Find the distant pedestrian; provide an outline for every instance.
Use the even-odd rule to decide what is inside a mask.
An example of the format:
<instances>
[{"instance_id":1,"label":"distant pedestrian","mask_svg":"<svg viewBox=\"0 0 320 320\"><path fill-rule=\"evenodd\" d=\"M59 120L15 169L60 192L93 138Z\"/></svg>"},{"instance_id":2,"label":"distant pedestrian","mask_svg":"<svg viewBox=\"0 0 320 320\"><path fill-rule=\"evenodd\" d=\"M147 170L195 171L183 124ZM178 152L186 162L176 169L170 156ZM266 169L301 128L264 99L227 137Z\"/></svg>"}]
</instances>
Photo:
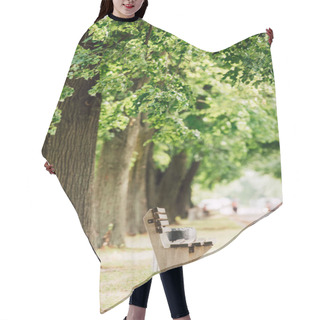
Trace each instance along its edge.
<instances>
[{"instance_id":1,"label":"distant pedestrian","mask_svg":"<svg viewBox=\"0 0 320 320\"><path fill-rule=\"evenodd\" d=\"M206 203L203 207L203 215L207 217L209 216L209 210L207 208Z\"/></svg>"},{"instance_id":2,"label":"distant pedestrian","mask_svg":"<svg viewBox=\"0 0 320 320\"><path fill-rule=\"evenodd\" d=\"M234 199L232 202L232 208L235 214L237 214L238 206L237 201Z\"/></svg>"},{"instance_id":3,"label":"distant pedestrian","mask_svg":"<svg viewBox=\"0 0 320 320\"><path fill-rule=\"evenodd\" d=\"M269 213L271 210L271 204L270 200L267 200L266 203L266 207Z\"/></svg>"}]
</instances>

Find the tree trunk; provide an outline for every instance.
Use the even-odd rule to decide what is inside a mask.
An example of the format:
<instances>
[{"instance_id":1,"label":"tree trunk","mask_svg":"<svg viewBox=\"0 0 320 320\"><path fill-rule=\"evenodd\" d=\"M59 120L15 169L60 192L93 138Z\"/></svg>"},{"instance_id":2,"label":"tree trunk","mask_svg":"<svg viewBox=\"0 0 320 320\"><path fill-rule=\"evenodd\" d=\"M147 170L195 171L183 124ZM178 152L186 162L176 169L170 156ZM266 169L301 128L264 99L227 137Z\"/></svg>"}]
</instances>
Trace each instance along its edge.
<instances>
[{"instance_id":1,"label":"tree trunk","mask_svg":"<svg viewBox=\"0 0 320 320\"><path fill-rule=\"evenodd\" d=\"M146 168L147 172L146 181L146 190L147 202L147 206L149 209L155 207L156 207L157 188L156 177L156 169L154 165L153 156L154 144L155 143L151 142L147 154L147 160L146 158L147 163Z\"/></svg>"},{"instance_id":2,"label":"tree trunk","mask_svg":"<svg viewBox=\"0 0 320 320\"><path fill-rule=\"evenodd\" d=\"M181 184L185 176L187 169L187 156L184 150L179 153L173 156L171 161L162 178L159 187L157 197L157 206L165 208L168 214L169 222L172 223L174 222L174 217L181 214L178 212L176 212L176 203L180 188L181 188Z\"/></svg>"},{"instance_id":3,"label":"tree trunk","mask_svg":"<svg viewBox=\"0 0 320 320\"><path fill-rule=\"evenodd\" d=\"M187 156L185 151L183 151L173 157L168 167L165 172L155 169L152 159L152 148L150 148L148 157L149 161L148 170L149 170L148 177L148 208L154 207L156 206L165 208L168 214L169 222L173 223L176 216L180 216L182 218L187 218L188 210L192 205L191 198L191 185L194 177L199 167L200 162L194 161L188 169L187 166Z\"/></svg>"},{"instance_id":4,"label":"tree trunk","mask_svg":"<svg viewBox=\"0 0 320 320\"><path fill-rule=\"evenodd\" d=\"M98 165L96 179L94 188L95 218L97 220L98 236L96 243L99 248L104 244L103 236L109 231L109 236L108 245L118 247L124 245L125 226L125 222L127 206L127 197L129 176L130 164L137 138L139 129L140 113L137 118L130 118L129 123L125 130L116 133L114 137L110 140L105 141L102 146L101 152ZM109 230L109 224L113 224L112 225Z\"/></svg>"},{"instance_id":5,"label":"tree trunk","mask_svg":"<svg viewBox=\"0 0 320 320\"><path fill-rule=\"evenodd\" d=\"M151 146L151 142L144 146L143 145L147 140L151 138L155 130L155 129L150 128L146 122L143 123L142 120L146 119L146 114L141 113L141 118L138 137L134 152L135 152L135 162L130 171L128 194L127 199L128 199L127 208L127 232L132 235L146 232L143 220L143 217L146 213L148 209L147 202L147 189L146 191L148 156Z\"/></svg>"},{"instance_id":6,"label":"tree trunk","mask_svg":"<svg viewBox=\"0 0 320 320\"><path fill-rule=\"evenodd\" d=\"M173 211L179 214L182 219L187 218L188 214L188 210L193 206L191 199L191 194L192 192L191 187L192 181L199 167L200 163L200 161L193 161L186 174L181 184L178 195L177 196L176 205L176 209Z\"/></svg>"},{"instance_id":7,"label":"tree trunk","mask_svg":"<svg viewBox=\"0 0 320 320\"><path fill-rule=\"evenodd\" d=\"M99 119L101 100L101 95L90 96L87 91L94 86L99 78L98 74L89 80L83 78L73 79L67 78L64 85L74 88L74 92L72 96L67 98L62 102L58 102L57 107L62 110L60 122L56 124L57 128L55 135L47 134L42 151L43 156L54 166L56 174L61 185L75 209L77 213L84 231L92 247L93 247L92 229L92 199L95 158L95 152ZM88 41L83 47L87 48L91 44ZM80 42L88 36L86 32Z\"/></svg>"}]
</instances>

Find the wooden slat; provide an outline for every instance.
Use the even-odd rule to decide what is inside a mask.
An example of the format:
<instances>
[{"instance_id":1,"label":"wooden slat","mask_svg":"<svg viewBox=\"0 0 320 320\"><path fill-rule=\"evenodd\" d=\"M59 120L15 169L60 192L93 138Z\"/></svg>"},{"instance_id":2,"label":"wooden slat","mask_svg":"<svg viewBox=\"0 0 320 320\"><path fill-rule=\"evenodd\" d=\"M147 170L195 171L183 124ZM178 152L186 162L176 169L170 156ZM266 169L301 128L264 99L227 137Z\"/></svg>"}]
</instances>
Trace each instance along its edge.
<instances>
[{"instance_id":1,"label":"wooden slat","mask_svg":"<svg viewBox=\"0 0 320 320\"><path fill-rule=\"evenodd\" d=\"M171 248L184 247L188 247L188 243L182 243L180 244L171 244L170 246Z\"/></svg>"},{"instance_id":2,"label":"wooden slat","mask_svg":"<svg viewBox=\"0 0 320 320\"><path fill-rule=\"evenodd\" d=\"M168 219L168 218L167 214L160 213L156 212L155 214L154 212L154 217L157 219L163 219L161 220L167 219Z\"/></svg>"},{"instance_id":3,"label":"wooden slat","mask_svg":"<svg viewBox=\"0 0 320 320\"><path fill-rule=\"evenodd\" d=\"M202 241L200 241L202 240L198 241L197 240L194 242L194 246L202 246L204 243L203 239Z\"/></svg>"},{"instance_id":4,"label":"wooden slat","mask_svg":"<svg viewBox=\"0 0 320 320\"><path fill-rule=\"evenodd\" d=\"M156 226L163 226L161 227L165 226L168 226L169 225L169 221L167 220L156 220L155 222Z\"/></svg>"},{"instance_id":5,"label":"wooden slat","mask_svg":"<svg viewBox=\"0 0 320 320\"><path fill-rule=\"evenodd\" d=\"M178 239L174 241L171 242L174 244L184 243L188 242L184 239Z\"/></svg>"},{"instance_id":6,"label":"wooden slat","mask_svg":"<svg viewBox=\"0 0 320 320\"><path fill-rule=\"evenodd\" d=\"M184 247L189 246L189 247L193 245L193 242L191 242L185 239L178 239L170 243L172 245L179 245L179 246L183 245Z\"/></svg>"},{"instance_id":7,"label":"wooden slat","mask_svg":"<svg viewBox=\"0 0 320 320\"><path fill-rule=\"evenodd\" d=\"M156 208L152 208L152 212L154 213L158 212L159 213L166 213L165 210L165 208L164 208L154 207Z\"/></svg>"}]
</instances>

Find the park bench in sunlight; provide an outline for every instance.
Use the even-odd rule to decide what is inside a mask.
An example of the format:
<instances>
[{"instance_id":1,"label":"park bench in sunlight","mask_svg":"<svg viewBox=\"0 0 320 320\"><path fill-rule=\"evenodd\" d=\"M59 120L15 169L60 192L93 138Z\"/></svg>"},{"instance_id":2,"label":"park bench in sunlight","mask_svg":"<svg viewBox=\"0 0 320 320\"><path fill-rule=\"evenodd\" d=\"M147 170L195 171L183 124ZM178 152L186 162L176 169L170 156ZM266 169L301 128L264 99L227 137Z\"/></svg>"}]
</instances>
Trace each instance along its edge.
<instances>
[{"instance_id":1,"label":"park bench in sunlight","mask_svg":"<svg viewBox=\"0 0 320 320\"><path fill-rule=\"evenodd\" d=\"M205 239L201 238L197 239L196 230L191 227L173 228L169 227L169 223L167 215L164 208L154 207L156 208L149 209L143 219L146 228L149 234L154 250L155 255L154 258L154 264L153 268L155 272L176 265L181 265L199 258L205 254L215 244L215 239Z\"/></svg>"}]
</instances>

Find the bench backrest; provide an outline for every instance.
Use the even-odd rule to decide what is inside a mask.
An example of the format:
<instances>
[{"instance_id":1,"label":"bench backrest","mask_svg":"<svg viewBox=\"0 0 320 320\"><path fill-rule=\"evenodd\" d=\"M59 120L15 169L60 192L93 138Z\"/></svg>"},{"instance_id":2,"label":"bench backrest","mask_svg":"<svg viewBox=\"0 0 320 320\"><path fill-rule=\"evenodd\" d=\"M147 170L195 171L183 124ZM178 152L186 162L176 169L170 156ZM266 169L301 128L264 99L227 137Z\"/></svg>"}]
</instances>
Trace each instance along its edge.
<instances>
[{"instance_id":1,"label":"bench backrest","mask_svg":"<svg viewBox=\"0 0 320 320\"><path fill-rule=\"evenodd\" d=\"M169 223L167 215L164 208L154 207L156 208L152 208L153 218L156 230L156 232L160 234L161 241L164 247L167 248L175 241L180 240L194 241L197 237L195 229L190 227L174 228L169 227Z\"/></svg>"}]
</instances>

